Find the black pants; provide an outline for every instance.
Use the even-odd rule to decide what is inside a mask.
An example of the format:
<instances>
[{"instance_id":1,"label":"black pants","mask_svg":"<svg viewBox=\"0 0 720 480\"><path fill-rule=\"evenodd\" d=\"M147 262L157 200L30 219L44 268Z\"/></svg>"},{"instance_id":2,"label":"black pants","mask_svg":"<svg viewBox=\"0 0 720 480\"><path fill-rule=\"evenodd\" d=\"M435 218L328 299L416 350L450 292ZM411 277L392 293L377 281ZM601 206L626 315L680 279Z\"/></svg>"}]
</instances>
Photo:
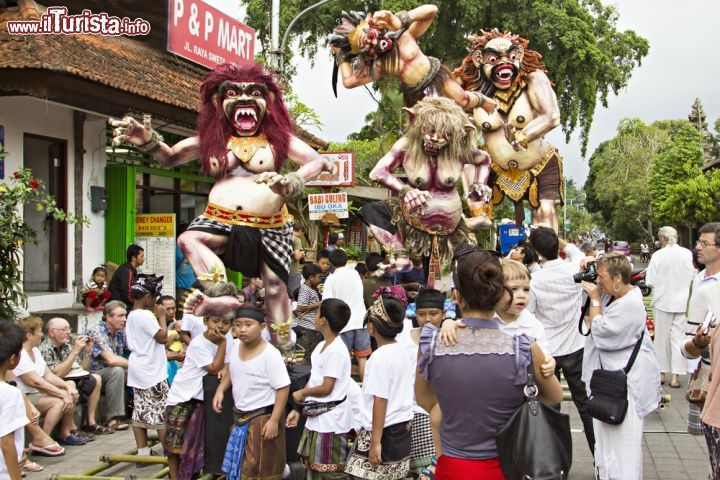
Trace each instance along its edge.
<instances>
[{"instance_id":1,"label":"black pants","mask_svg":"<svg viewBox=\"0 0 720 480\"><path fill-rule=\"evenodd\" d=\"M594 455L595 440L592 419L586 412L586 404L588 400L586 386L582 379L583 348L573 353L554 357L556 361L555 374L559 381L561 370L567 382L573 401L575 404L581 419L587 441L591 451Z\"/></svg>"}]
</instances>

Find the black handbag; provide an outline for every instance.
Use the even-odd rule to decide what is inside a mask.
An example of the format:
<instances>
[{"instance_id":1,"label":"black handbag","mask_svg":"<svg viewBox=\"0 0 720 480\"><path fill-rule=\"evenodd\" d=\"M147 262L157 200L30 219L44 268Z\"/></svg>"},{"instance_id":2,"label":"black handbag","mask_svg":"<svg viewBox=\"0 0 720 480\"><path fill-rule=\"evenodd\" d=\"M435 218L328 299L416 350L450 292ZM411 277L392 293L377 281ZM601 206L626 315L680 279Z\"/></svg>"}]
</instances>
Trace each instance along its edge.
<instances>
[{"instance_id":1,"label":"black handbag","mask_svg":"<svg viewBox=\"0 0 720 480\"><path fill-rule=\"evenodd\" d=\"M538 389L534 380L532 357L528 369L528 378L524 391L526 399L513 415L498 431L495 437L501 469L507 480L566 480L572 463L572 443L569 416L538 401Z\"/></svg>"},{"instance_id":2,"label":"black handbag","mask_svg":"<svg viewBox=\"0 0 720 480\"><path fill-rule=\"evenodd\" d=\"M633 365L639 351L645 333L644 330L636 343L627 365L621 370L610 370L598 369L594 370L590 382L590 390L591 394L586 404L586 411L591 417L608 424L617 425L623 423L628 407L628 401L627 374Z\"/></svg>"}]
</instances>

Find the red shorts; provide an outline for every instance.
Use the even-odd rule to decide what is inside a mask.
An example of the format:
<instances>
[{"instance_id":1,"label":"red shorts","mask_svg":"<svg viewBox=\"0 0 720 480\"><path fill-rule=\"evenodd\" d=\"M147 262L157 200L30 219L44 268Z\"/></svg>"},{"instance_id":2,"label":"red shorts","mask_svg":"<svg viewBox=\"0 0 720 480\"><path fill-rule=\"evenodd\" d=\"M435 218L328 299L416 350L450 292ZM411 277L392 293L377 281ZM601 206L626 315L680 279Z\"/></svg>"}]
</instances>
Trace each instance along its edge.
<instances>
[{"instance_id":1,"label":"red shorts","mask_svg":"<svg viewBox=\"0 0 720 480\"><path fill-rule=\"evenodd\" d=\"M434 478L437 480L475 480L479 479L488 480L504 480L506 478L502 472L498 458L483 460L460 459L441 455L438 459Z\"/></svg>"}]
</instances>

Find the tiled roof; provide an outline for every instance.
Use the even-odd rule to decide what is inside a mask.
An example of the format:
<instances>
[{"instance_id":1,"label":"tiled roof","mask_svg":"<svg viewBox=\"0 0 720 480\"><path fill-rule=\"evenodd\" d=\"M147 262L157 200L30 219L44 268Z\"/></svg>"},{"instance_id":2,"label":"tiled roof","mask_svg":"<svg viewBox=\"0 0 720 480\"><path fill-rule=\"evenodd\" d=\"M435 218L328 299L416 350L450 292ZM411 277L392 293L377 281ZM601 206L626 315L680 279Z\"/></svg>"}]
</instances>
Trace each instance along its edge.
<instances>
[{"instance_id":1,"label":"tiled roof","mask_svg":"<svg viewBox=\"0 0 720 480\"><path fill-rule=\"evenodd\" d=\"M184 62L162 51L153 48L142 42L123 36L116 37L93 35L11 35L7 33L6 20L22 19L16 6L0 10L0 69L35 69L72 75L136 95L192 111L197 111L199 85L204 73L202 69Z\"/></svg>"},{"instance_id":2,"label":"tiled roof","mask_svg":"<svg viewBox=\"0 0 720 480\"><path fill-rule=\"evenodd\" d=\"M191 112L197 112L199 107L199 86L205 73L204 69L179 59L161 49L155 48L149 43L124 36L117 37L94 35L10 35L7 31L7 20L38 20L38 11L44 14L45 8L33 2L18 2L34 6L21 12L18 7L0 8L0 74L4 70L35 71L80 79L135 96ZM295 132L299 138L315 148L327 149L328 142L296 126ZM27 86L13 84L12 80L0 81L0 94L30 94ZM163 27L155 22L154 29ZM110 114L106 110L97 113Z\"/></svg>"}]
</instances>

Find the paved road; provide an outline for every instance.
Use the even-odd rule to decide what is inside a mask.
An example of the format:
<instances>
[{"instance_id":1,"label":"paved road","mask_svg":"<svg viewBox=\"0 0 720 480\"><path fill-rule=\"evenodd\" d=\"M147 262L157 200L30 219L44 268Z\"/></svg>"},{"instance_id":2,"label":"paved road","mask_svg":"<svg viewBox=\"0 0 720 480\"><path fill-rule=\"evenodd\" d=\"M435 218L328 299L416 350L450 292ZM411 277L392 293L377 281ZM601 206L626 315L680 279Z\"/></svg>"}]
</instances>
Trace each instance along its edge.
<instances>
[{"instance_id":1,"label":"paved road","mask_svg":"<svg viewBox=\"0 0 720 480\"><path fill-rule=\"evenodd\" d=\"M646 418L644 441L644 480L704 480L708 474L707 448L703 437L693 436L686 433L687 404L684 398L684 389L671 389L665 384L664 389L665 393L672 395L672 400L666 409L652 413ZM44 479L53 474L79 474L100 463L99 456L108 453L119 454L128 452L134 448L134 439L130 430L103 436L97 436L97 440L84 446L68 447L66 456L51 458L33 456L29 458L45 466L45 471L29 475L28 479ZM573 432L573 444L574 458L570 478L576 480L594 480L592 461L582 430L582 425L573 404L567 401L563 405L563 411L570 412ZM104 477L127 477L133 475L137 477L149 477L158 472L162 467L153 465L143 469L137 469L134 464L118 464L96 475ZM157 446L153 449L159 451L161 447Z\"/></svg>"}]
</instances>

